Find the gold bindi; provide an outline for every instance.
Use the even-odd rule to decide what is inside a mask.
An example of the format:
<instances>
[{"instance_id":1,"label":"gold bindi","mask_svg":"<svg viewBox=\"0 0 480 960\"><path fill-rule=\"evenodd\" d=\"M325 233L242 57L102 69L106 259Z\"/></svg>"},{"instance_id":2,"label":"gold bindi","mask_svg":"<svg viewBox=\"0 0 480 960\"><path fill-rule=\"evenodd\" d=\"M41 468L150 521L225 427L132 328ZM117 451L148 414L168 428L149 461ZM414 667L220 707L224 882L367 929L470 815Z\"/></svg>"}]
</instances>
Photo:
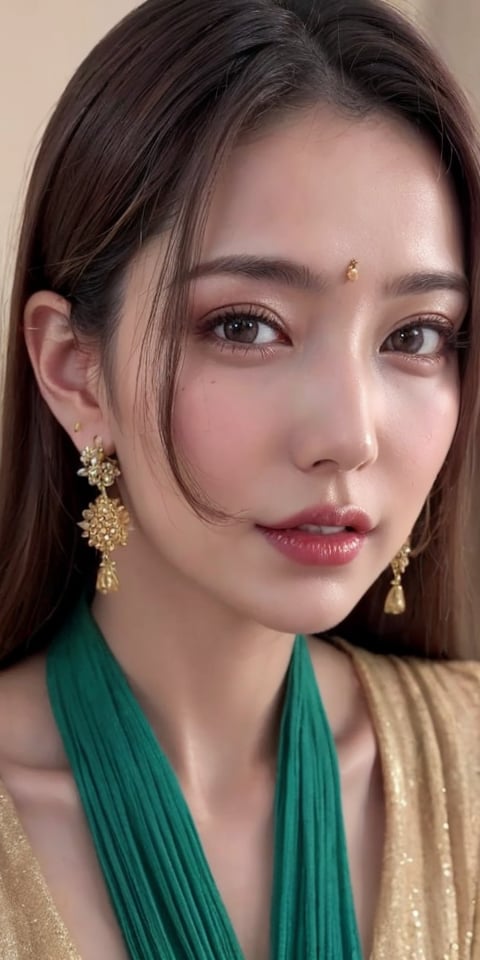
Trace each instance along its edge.
<instances>
[{"instance_id":1,"label":"gold bindi","mask_svg":"<svg viewBox=\"0 0 480 960\"><path fill-rule=\"evenodd\" d=\"M359 278L358 262L356 259L352 259L349 264L347 268L346 274L346 278L350 281L355 281Z\"/></svg>"}]
</instances>

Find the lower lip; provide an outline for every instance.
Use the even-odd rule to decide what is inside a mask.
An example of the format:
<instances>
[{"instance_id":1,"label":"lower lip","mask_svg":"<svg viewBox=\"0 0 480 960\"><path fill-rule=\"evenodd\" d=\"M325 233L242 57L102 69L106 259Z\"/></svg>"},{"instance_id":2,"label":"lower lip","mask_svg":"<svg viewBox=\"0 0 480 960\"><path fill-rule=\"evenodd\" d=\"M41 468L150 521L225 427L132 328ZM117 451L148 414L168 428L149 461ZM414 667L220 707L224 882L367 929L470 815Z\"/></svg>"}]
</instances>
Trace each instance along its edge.
<instances>
[{"instance_id":1,"label":"lower lip","mask_svg":"<svg viewBox=\"0 0 480 960\"><path fill-rule=\"evenodd\" d=\"M333 534L316 534L296 529L284 530L276 530L259 526L258 529L269 543L280 553L290 559L307 566L339 566L348 564L357 557L366 539L366 535L351 531L340 532Z\"/></svg>"}]
</instances>

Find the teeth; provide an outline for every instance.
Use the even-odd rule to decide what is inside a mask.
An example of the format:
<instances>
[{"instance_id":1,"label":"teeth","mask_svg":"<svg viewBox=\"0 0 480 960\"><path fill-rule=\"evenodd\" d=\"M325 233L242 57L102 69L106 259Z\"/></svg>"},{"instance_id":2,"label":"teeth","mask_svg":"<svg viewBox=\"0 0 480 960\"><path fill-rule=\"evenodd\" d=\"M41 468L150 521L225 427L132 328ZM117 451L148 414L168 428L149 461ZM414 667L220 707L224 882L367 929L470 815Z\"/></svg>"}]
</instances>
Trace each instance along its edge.
<instances>
[{"instance_id":1,"label":"teeth","mask_svg":"<svg viewBox=\"0 0 480 960\"><path fill-rule=\"evenodd\" d=\"M298 527L298 529L305 532L314 533L318 533L324 535L333 534L346 531L346 527L342 526L319 526L310 524L306 524Z\"/></svg>"}]
</instances>

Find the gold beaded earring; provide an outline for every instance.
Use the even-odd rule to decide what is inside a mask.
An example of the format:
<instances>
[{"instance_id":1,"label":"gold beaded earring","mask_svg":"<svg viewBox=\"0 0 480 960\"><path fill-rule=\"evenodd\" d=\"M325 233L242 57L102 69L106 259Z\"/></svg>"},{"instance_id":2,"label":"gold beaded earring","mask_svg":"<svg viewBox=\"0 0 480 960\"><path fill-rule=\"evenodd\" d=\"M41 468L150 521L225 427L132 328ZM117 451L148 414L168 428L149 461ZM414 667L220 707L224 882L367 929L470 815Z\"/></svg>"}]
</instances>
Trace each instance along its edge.
<instances>
[{"instance_id":1,"label":"gold beaded earring","mask_svg":"<svg viewBox=\"0 0 480 960\"><path fill-rule=\"evenodd\" d=\"M396 615L403 614L406 609L406 604L404 590L401 582L401 578L409 564L411 551L411 542L409 537L404 545L394 558L391 564L393 575L390 588L385 601L384 610L385 614Z\"/></svg>"},{"instance_id":2,"label":"gold beaded earring","mask_svg":"<svg viewBox=\"0 0 480 960\"><path fill-rule=\"evenodd\" d=\"M80 456L83 467L78 471L78 475L87 478L90 485L99 487L100 495L82 512L83 520L79 524L83 531L82 536L88 539L88 544L102 554L97 577L97 589L104 594L118 590L119 583L115 561L111 559L111 554L117 546L126 546L130 519L127 511L118 498L112 500L107 494L106 489L113 485L121 473L116 460L105 455L101 437L94 437L93 446L85 446Z\"/></svg>"}]
</instances>

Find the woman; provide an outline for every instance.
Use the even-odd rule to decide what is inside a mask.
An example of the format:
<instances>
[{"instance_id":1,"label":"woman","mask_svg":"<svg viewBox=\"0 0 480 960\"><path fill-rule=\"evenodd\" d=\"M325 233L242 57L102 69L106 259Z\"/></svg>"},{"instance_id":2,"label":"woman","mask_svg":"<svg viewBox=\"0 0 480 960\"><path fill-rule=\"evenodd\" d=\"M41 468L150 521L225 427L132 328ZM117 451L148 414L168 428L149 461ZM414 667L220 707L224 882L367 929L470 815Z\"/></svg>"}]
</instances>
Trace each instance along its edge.
<instances>
[{"instance_id":1,"label":"woman","mask_svg":"<svg viewBox=\"0 0 480 960\"><path fill-rule=\"evenodd\" d=\"M6 365L0 510L0 916L0 955L13 960L81 959L302 960L480 958L478 909L480 672L473 586L478 567L478 515L479 239L480 179L475 132L463 97L428 45L400 15L376 0L150 0L115 27L78 69L50 121L33 171L19 247Z\"/></svg>"}]
</instances>

